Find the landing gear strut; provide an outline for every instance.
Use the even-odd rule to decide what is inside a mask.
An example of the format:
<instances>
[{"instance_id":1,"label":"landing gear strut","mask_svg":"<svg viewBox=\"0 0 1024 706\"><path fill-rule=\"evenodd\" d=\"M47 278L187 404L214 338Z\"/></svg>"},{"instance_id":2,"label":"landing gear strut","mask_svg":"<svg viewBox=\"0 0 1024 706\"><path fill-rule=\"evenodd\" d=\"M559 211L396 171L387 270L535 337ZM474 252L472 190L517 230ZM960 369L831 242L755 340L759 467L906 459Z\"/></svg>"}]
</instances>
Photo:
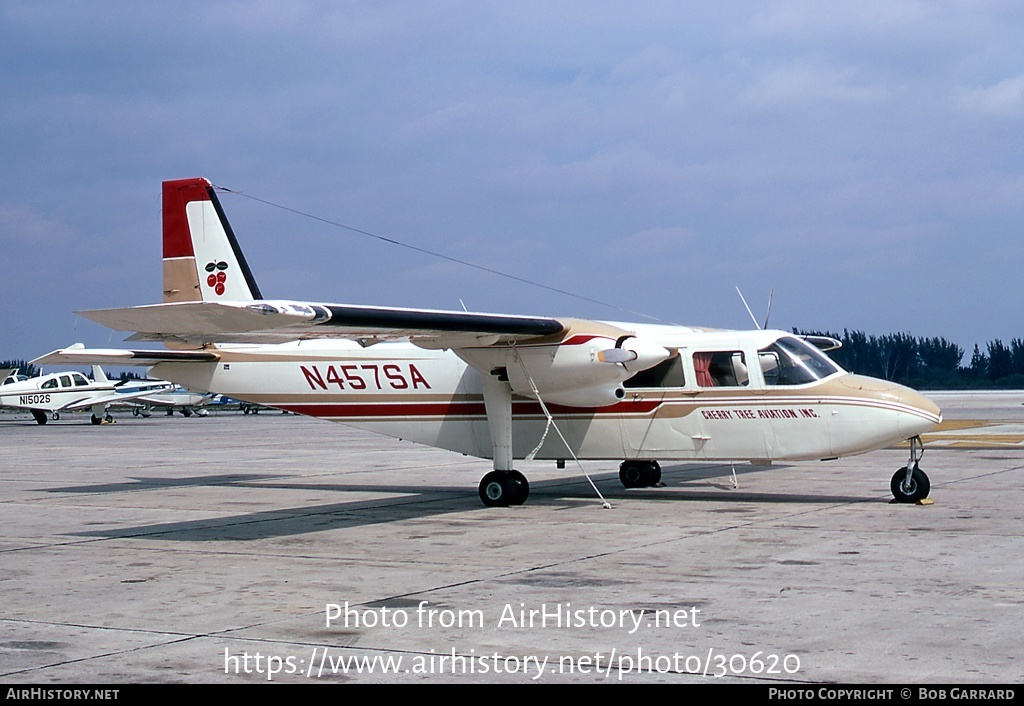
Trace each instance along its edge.
<instances>
[{"instance_id":1,"label":"landing gear strut","mask_svg":"<svg viewBox=\"0 0 1024 706\"><path fill-rule=\"evenodd\" d=\"M652 487L661 482L662 473L658 461L625 460L620 464L619 473L620 481L625 488Z\"/></svg>"},{"instance_id":2,"label":"landing gear strut","mask_svg":"<svg viewBox=\"0 0 1024 706\"><path fill-rule=\"evenodd\" d=\"M496 470L485 475L479 484L479 496L485 505L491 507L504 507L524 504L529 494L529 484L525 476L517 470L504 471Z\"/></svg>"},{"instance_id":3,"label":"landing gear strut","mask_svg":"<svg viewBox=\"0 0 1024 706\"><path fill-rule=\"evenodd\" d=\"M911 449L910 458L906 467L899 468L892 478L890 487L896 502L905 503L913 503L928 497L930 490L930 482L927 475L919 468L919 462L923 455L923 446L920 437L915 437L910 440Z\"/></svg>"}]
</instances>

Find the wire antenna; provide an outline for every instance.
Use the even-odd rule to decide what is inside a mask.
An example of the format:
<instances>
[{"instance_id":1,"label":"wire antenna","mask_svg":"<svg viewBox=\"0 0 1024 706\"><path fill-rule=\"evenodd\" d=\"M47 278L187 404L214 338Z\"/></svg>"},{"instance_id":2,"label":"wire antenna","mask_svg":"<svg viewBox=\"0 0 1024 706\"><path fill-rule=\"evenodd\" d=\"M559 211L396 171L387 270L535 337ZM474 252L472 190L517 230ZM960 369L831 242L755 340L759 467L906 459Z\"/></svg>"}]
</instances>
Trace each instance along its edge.
<instances>
[{"instance_id":1,"label":"wire antenna","mask_svg":"<svg viewBox=\"0 0 1024 706\"><path fill-rule=\"evenodd\" d=\"M584 301L613 309L654 321L661 322L658 318L611 303L595 299L508 273L410 244L318 216L221 186L213 184L214 188L222 192L239 196L338 228L369 237L379 241L400 247L458 264L501 277Z\"/></svg>"}]
</instances>

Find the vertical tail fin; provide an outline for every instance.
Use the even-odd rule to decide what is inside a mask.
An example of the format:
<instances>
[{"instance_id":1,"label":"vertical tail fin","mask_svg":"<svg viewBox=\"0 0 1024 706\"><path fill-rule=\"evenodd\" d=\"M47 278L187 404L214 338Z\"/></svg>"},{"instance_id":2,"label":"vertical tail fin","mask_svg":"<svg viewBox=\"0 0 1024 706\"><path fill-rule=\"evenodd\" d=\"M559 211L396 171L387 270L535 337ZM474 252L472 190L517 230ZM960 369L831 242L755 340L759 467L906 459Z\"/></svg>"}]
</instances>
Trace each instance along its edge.
<instances>
[{"instance_id":1,"label":"vertical tail fin","mask_svg":"<svg viewBox=\"0 0 1024 706\"><path fill-rule=\"evenodd\" d=\"M163 182L163 262L164 302L211 301L246 301L263 298L210 182L203 177Z\"/></svg>"},{"instance_id":2,"label":"vertical tail fin","mask_svg":"<svg viewBox=\"0 0 1024 706\"><path fill-rule=\"evenodd\" d=\"M102 369L100 365L93 365L92 368L93 378L94 382L109 382L108 378Z\"/></svg>"}]
</instances>

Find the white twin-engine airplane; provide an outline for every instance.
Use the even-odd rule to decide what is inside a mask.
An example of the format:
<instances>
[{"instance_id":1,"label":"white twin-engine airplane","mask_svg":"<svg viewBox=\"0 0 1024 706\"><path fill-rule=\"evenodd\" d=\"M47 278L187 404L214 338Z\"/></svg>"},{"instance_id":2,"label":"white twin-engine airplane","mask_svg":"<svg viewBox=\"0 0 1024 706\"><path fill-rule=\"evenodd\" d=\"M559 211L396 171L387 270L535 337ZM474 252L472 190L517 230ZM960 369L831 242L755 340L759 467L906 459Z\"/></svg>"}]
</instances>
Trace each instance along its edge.
<instances>
[{"instance_id":1,"label":"white twin-engine airplane","mask_svg":"<svg viewBox=\"0 0 1024 706\"><path fill-rule=\"evenodd\" d=\"M33 362L154 365L151 374L195 390L215 391L237 399L325 419L494 461L479 485L479 496L487 506L519 505L529 496L529 482L514 466L514 459L576 459L621 460L620 478L625 487L652 486L661 480L660 460L773 462L833 458L867 452L910 439L910 459L891 479L894 498L907 503L928 497L930 481L917 465L922 453L919 436L942 421L939 408L919 393L893 383L846 373L810 342L778 330L733 331L553 318L270 300L263 299L209 180L196 178L163 183L163 248L164 304L79 313L114 330L137 332L127 340L166 342L168 350L62 350Z\"/></svg>"},{"instance_id":2,"label":"white twin-engine airplane","mask_svg":"<svg viewBox=\"0 0 1024 706\"><path fill-rule=\"evenodd\" d=\"M45 425L49 418L59 419L60 413L91 408L91 422L97 425L112 420L106 409L112 404L119 404L171 389L173 385L163 381L128 381L117 383L111 382L98 365L93 365L93 381L78 372L64 372L23 379L19 375L8 378L0 387L0 406L30 411L38 425ZM84 347L73 347L65 350L70 354L85 351Z\"/></svg>"}]
</instances>

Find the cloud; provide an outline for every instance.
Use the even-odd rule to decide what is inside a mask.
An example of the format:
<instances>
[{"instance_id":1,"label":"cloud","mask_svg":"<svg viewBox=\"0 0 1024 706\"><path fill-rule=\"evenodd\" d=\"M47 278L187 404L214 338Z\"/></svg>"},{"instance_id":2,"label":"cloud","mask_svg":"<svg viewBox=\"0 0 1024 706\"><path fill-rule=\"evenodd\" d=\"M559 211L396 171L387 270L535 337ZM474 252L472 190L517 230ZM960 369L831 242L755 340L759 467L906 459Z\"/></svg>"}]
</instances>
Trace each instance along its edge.
<instances>
[{"instance_id":1,"label":"cloud","mask_svg":"<svg viewBox=\"0 0 1024 706\"><path fill-rule=\"evenodd\" d=\"M1018 76L1004 79L993 85L989 86L961 87L955 92L955 101L961 110L991 117L1004 118L1017 118L1024 117L1024 74Z\"/></svg>"},{"instance_id":2,"label":"cloud","mask_svg":"<svg viewBox=\"0 0 1024 706\"><path fill-rule=\"evenodd\" d=\"M32 209L23 205L0 204L0 243L8 245L47 247L70 244L76 236L74 230L61 223L46 218Z\"/></svg>"},{"instance_id":3,"label":"cloud","mask_svg":"<svg viewBox=\"0 0 1024 706\"><path fill-rule=\"evenodd\" d=\"M741 101L756 107L767 107L783 105L804 106L825 103L852 104L872 104L884 101L890 94L890 90L883 86L866 84L858 81L858 71L854 69L834 69L801 63L769 70L761 74L756 83L741 94Z\"/></svg>"},{"instance_id":4,"label":"cloud","mask_svg":"<svg viewBox=\"0 0 1024 706\"><path fill-rule=\"evenodd\" d=\"M645 258L678 251L687 245L695 237L695 233L692 229L683 227L656 227L634 233L613 243L612 248L616 252L633 254L641 258Z\"/></svg>"}]
</instances>

